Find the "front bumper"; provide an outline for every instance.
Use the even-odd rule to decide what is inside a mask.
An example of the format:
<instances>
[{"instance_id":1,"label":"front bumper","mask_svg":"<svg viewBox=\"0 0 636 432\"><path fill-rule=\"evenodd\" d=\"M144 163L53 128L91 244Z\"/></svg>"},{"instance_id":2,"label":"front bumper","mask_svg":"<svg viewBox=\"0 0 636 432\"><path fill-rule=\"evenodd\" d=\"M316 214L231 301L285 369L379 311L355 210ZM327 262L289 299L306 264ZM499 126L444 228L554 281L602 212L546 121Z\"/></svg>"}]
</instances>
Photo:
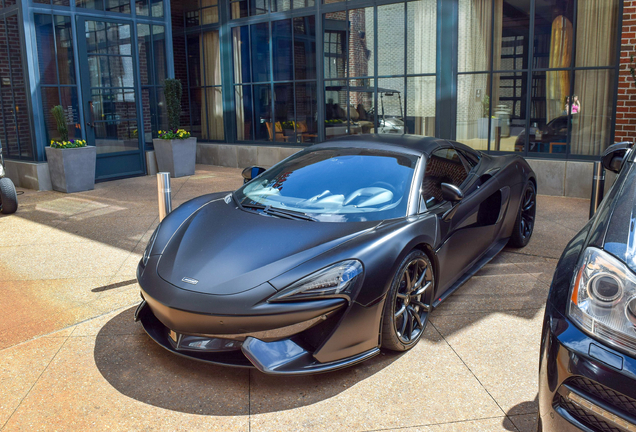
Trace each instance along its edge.
<instances>
[{"instance_id":1,"label":"front bumper","mask_svg":"<svg viewBox=\"0 0 636 432\"><path fill-rule=\"evenodd\" d=\"M379 350L377 347L350 357L334 361L322 363L314 358L311 348L302 334L328 318L321 316L309 321L285 328L253 334L189 335L175 332L164 325L155 315L145 299L135 311L135 320L141 322L146 332L153 340L166 349L176 354L204 362L227 366L244 367L255 367L262 372L272 374L294 375L327 372L347 367L366 360L378 354Z\"/></svg>"},{"instance_id":2,"label":"front bumper","mask_svg":"<svg viewBox=\"0 0 636 432\"><path fill-rule=\"evenodd\" d=\"M555 432L586 431L636 432L636 360L613 349L588 336L548 303L546 307L542 338L541 363L539 375L539 391L540 431Z\"/></svg>"}]
</instances>

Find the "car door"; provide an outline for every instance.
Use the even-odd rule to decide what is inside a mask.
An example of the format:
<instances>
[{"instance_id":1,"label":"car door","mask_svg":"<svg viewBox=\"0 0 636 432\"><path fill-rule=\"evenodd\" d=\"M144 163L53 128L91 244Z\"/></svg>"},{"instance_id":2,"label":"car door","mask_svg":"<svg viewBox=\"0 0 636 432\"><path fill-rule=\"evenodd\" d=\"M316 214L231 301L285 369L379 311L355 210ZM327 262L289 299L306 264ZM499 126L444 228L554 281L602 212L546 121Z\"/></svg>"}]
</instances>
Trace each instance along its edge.
<instances>
[{"instance_id":1,"label":"car door","mask_svg":"<svg viewBox=\"0 0 636 432\"><path fill-rule=\"evenodd\" d=\"M479 165L473 166L464 163L457 150L451 147L443 147L433 152L427 159L422 189L422 197L426 207L437 217L439 245L436 252L439 258L440 270L438 274L438 296L442 295L466 270L488 250L494 239L501 206L501 197L500 186L496 176L480 175ZM460 188L464 193L463 200L455 204L443 200L440 183L450 183ZM456 206L453 212L449 211Z\"/></svg>"}]
</instances>

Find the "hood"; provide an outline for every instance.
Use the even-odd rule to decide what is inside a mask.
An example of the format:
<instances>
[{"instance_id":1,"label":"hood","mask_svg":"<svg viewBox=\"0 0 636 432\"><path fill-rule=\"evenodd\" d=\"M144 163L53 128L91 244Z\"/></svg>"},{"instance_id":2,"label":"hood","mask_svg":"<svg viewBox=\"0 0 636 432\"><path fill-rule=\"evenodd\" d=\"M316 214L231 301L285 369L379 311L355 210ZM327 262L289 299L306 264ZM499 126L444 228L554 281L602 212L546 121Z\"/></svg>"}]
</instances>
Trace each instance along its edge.
<instances>
[{"instance_id":1,"label":"hood","mask_svg":"<svg viewBox=\"0 0 636 432\"><path fill-rule=\"evenodd\" d=\"M230 295L249 290L297 266L310 259L335 247L380 224L380 221L331 223L284 219L239 209L232 200L228 205L223 199L204 205L179 227L167 245L158 263L157 273L164 280L183 289L213 295ZM184 277L191 282L184 282Z\"/></svg>"},{"instance_id":2,"label":"hood","mask_svg":"<svg viewBox=\"0 0 636 432\"><path fill-rule=\"evenodd\" d=\"M631 160L622 168L629 171L620 175L627 175L627 178L623 181L621 189L617 194L613 200L614 208L611 214L607 227L603 248L608 252L612 254L628 265L630 269L636 273L636 168Z\"/></svg>"}]
</instances>

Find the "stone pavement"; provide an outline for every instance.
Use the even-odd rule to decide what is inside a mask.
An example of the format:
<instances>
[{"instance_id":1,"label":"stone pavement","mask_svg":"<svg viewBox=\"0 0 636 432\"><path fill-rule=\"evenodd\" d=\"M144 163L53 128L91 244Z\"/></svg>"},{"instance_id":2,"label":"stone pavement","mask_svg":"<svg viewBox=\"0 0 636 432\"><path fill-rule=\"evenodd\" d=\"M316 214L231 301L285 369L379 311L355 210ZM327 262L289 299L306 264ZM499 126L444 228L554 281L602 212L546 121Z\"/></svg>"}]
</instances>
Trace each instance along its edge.
<instances>
[{"instance_id":1,"label":"stone pavement","mask_svg":"<svg viewBox=\"0 0 636 432\"><path fill-rule=\"evenodd\" d=\"M589 203L585 200L539 196L536 228L530 244L523 250L506 249L433 313L423 340L410 352L402 354L385 353L361 365L338 372L308 377L269 377L258 372L207 365L174 356L152 342L131 318L139 297L134 271L158 219L155 177L142 177L98 184L94 191L69 195L52 192L24 191L17 214L0 218L0 431L29 430L86 430L341 431L534 431L537 407L537 376L541 325L545 300L554 268L564 246L586 222ZM200 165L193 177L172 180L174 206L205 193L235 189L242 184L240 170Z\"/></svg>"}]
</instances>

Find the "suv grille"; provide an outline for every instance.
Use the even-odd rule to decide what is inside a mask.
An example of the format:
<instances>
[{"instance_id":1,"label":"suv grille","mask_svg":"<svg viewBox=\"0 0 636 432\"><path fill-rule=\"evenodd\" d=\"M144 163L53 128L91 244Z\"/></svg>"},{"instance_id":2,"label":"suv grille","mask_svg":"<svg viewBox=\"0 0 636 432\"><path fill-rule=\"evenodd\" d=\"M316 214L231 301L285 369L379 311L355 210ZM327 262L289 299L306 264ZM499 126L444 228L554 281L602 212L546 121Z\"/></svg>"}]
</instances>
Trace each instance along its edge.
<instances>
[{"instance_id":1,"label":"suv grille","mask_svg":"<svg viewBox=\"0 0 636 432\"><path fill-rule=\"evenodd\" d=\"M557 405L561 407L577 420L593 430L600 432L623 432L622 430L606 422L603 418L599 417L592 413L580 408L562 396L559 395L557 401Z\"/></svg>"},{"instance_id":2,"label":"suv grille","mask_svg":"<svg viewBox=\"0 0 636 432\"><path fill-rule=\"evenodd\" d=\"M608 404L636 417L636 400L622 394L603 385L583 377L578 377L570 378L564 383L592 396L594 396L602 400Z\"/></svg>"}]
</instances>

